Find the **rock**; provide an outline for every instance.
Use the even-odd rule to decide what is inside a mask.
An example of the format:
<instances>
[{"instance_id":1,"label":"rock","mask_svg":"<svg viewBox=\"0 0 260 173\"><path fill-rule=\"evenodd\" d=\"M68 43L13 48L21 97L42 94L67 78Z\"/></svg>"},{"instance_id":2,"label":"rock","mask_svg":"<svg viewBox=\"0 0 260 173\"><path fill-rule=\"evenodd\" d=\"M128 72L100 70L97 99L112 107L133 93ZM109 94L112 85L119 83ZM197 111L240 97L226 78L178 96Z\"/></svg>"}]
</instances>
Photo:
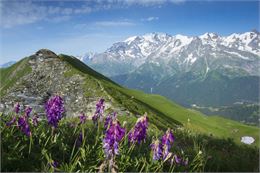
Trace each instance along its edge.
<instances>
[{"instance_id":1,"label":"rock","mask_svg":"<svg viewBox=\"0 0 260 173\"><path fill-rule=\"evenodd\" d=\"M73 74L70 76L66 76L65 73L71 71L72 67L68 65L66 61L62 61L55 53L49 50L45 49L41 49L33 55L29 57L29 61L28 66L30 66L32 70L28 75L24 76L18 80L16 84L11 88L9 88L7 94L1 98L0 107L1 112L10 110L12 111L13 106L17 101L22 105L28 105L32 107L34 111L38 113L38 115L44 115L44 105L48 99L52 96L57 94L61 96L64 100L65 107L66 111L66 116L78 116L82 112L87 113L85 114L93 115L96 107L96 103L101 97L106 100L105 105L106 109L112 108L112 110L116 110L119 114L122 109L118 105L113 103L113 99L106 92L98 82L97 80L93 80L91 76L85 75L78 73ZM86 80L88 85L86 87Z\"/></svg>"},{"instance_id":2,"label":"rock","mask_svg":"<svg viewBox=\"0 0 260 173\"><path fill-rule=\"evenodd\" d=\"M57 56L55 53L47 49L41 49L34 54L37 56L47 58L56 58Z\"/></svg>"}]
</instances>

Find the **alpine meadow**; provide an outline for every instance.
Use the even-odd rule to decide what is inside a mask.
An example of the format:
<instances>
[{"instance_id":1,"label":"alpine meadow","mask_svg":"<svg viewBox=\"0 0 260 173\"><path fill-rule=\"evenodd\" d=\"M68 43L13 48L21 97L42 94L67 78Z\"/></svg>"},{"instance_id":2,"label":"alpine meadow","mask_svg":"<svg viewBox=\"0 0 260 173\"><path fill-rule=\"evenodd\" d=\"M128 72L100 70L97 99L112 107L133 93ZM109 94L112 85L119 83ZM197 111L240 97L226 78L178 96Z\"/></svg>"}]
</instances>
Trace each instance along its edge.
<instances>
[{"instance_id":1,"label":"alpine meadow","mask_svg":"<svg viewBox=\"0 0 260 173\"><path fill-rule=\"evenodd\" d=\"M260 62L259 1L201 1L179 0L134 0L74 1L70 0L52 1L38 1L0 0L1 15L0 26L1 31L0 78L0 121L1 143L0 166L1 172L259 172L260 123Z\"/></svg>"}]
</instances>

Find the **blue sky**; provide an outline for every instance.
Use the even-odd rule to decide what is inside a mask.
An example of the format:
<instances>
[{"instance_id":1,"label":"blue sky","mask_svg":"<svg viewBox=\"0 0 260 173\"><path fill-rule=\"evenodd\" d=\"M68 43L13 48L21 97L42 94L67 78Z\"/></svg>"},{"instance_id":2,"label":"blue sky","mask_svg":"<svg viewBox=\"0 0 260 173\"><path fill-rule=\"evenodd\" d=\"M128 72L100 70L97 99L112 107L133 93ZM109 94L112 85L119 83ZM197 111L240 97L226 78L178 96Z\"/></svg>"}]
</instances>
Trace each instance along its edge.
<instances>
[{"instance_id":1,"label":"blue sky","mask_svg":"<svg viewBox=\"0 0 260 173\"><path fill-rule=\"evenodd\" d=\"M27 1L18 0L6 1L0 0L1 17L0 23L1 35L1 59L0 64L13 60L17 60L32 54L40 48L47 48L59 53L64 53L76 56L90 51L95 52L101 52L110 47L113 43L124 40L130 36L136 35L140 35L151 32L165 32L172 35L179 34L194 36L203 34L206 32L214 32L221 35L228 35L235 32L240 33L255 29L259 30L259 1L215 1L211 0L203 1L173 0L125 0L67 1L52 1L48 0L42 1Z\"/></svg>"}]
</instances>

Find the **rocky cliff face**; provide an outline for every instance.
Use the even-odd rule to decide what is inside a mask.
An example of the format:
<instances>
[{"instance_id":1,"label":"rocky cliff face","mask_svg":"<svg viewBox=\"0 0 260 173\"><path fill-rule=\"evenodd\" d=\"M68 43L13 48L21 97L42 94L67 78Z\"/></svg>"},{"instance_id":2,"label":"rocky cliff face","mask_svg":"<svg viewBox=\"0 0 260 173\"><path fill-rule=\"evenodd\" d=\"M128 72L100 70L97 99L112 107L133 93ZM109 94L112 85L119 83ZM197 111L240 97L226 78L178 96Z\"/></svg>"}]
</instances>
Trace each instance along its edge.
<instances>
[{"instance_id":1,"label":"rocky cliff face","mask_svg":"<svg viewBox=\"0 0 260 173\"><path fill-rule=\"evenodd\" d=\"M12 71L2 78L13 78L14 76L18 75L21 69L29 68L30 72L17 79L13 85L7 88L1 98L1 103L0 112L7 111L17 102L24 106L29 105L36 113L44 114L44 103L53 95L59 94L64 100L67 116L77 116L81 112L92 114L95 109L95 104L101 97L106 99L106 108L112 108L117 110L121 109L113 106L113 99L105 91L99 81L88 75L81 73L72 67L70 64L63 60L61 56L58 56L50 50L42 49L24 60ZM5 84L0 85L2 91L4 88ZM6 84L11 81L7 79Z\"/></svg>"}]
</instances>

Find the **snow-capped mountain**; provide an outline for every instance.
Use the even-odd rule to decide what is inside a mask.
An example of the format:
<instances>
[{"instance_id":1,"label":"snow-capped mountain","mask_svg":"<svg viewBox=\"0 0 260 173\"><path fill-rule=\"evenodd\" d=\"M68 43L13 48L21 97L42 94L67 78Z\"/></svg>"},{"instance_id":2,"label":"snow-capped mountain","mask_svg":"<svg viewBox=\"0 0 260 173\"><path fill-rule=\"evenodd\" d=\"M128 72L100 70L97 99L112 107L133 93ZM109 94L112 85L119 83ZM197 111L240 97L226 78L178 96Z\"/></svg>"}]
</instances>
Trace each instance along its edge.
<instances>
[{"instance_id":1,"label":"snow-capped mountain","mask_svg":"<svg viewBox=\"0 0 260 173\"><path fill-rule=\"evenodd\" d=\"M115 43L103 53L96 54L84 62L96 70L109 77L113 80L128 87L142 90L146 92L151 92L163 95L183 105L191 105L191 104L215 106L232 104L236 102L258 102L258 97L260 74L259 61L260 63L260 34L257 30L240 34L235 33L228 36L221 36L215 33L206 33L199 36L171 35L163 33L151 33L140 36L133 36L121 42Z\"/></svg>"},{"instance_id":2,"label":"snow-capped mountain","mask_svg":"<svg viewBox=\"0 0 260 173\"><path fill-rule=\"evenodd\" d=\"M88 52L83 55L81 56L76 56L78 59L85 63L87 63L91 62L92 58L97 54L93 52Z\"/></svg>"},{"instance_id":3,"label":"snow-capped mountain","mask_svg":"<svg viewBox=\"0 0 260 173\"><path fill-rule=\"evenodd\" d=\"M257 63L260 57L260 34L256 30L251 32L246 32L242 34L232 34L228 36L220 36L215 33L206 33L202 35L192 37L181 35L171 35L163 33L151 33L140 36L134 36L129 38L124 41L113 44L112 46L103 53L87 55L87 58L83 59L83 61L98 71L108 76L112 76L126 74L140 69L142 65L153 64L159 66L166 66L167 72L171 75L176 72L186 72L191 70L199 71L203 70L205 74L211 69L223 68L228 69L232 68L235 69L241 69L250 74L259 74Z\"/></svg>"}]
</instances>

